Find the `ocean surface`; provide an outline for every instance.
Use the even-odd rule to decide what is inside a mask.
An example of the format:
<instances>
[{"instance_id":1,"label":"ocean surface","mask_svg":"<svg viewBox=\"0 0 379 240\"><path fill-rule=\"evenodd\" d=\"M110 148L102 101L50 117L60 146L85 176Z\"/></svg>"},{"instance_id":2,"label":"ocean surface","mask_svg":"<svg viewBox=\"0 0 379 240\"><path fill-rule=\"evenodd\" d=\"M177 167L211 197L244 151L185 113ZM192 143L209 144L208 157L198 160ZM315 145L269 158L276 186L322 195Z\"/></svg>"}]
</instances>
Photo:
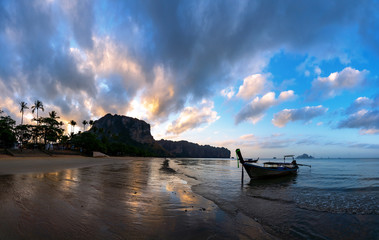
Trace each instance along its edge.
<instances>
[{"instance_id":1,"label":"ocean surface","mask_svg":"<svg viewBox=\"0 0 379 240\"><path fill-rule=\"evenodd\" d=\"M175 159L170 161L170 166L184 176L198 180L199 184L193 186L192 190L217 204L221 209L232 214L240 211L247 216L253 218L264 226L266 231L280 238L289 239L379 239L379 159L358 159L343 158L339 159L301 159L296 162L311 165L311 168L302 166L296 176L272 179L258 180L250 180L245 171L243 184L241 184L241 166L237 167L237 160L205 159ZM262 163L271 159L261 159L258 163Z\"/></svg>"},{"instance_id":2,"label":"ocean surface","mask_svg":"<svg viewBox=\"0 0 379 240\"><path fill-rule=\"evenodd\" d=\"M296 176L262 180L250 180L247 173L241 184L241 166L237 169L237 160L218 159L110 158L105 163L84 167L80 164L65 169L59 164L59 170L53 172L38 168L43 163L35 159L26 160L24 164L34 168L32 172L24 173L20 171L12 174L0 174L0 239L208 239L374 239L379 240L379 159L323 159L297 160L301 164L308 164L313 167L301 167ZM267 160L261 159L259 164Z\"/></svg>"}]
</instances>

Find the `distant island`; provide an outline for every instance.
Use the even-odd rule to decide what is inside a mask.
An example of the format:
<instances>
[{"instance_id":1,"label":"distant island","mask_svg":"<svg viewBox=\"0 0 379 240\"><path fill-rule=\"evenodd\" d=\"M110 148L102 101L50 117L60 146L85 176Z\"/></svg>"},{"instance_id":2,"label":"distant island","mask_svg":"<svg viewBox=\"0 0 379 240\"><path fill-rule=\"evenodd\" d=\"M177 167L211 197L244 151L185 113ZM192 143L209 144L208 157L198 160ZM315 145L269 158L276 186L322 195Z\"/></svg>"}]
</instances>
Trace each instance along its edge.
<instances>
[{"instance_id":1,"label":"distant island","mask_svg":"<svg viewBox=\"0 0 379 240\"><path fill-rule=\"evenodd\" d=\"M156 141L151 134L150 127L151 125L142 120L120 115L107 114L94 122L91 128L87 133L96 136L97 140L100 140L100 147L106 145L104 149L108 155L126 155L145 156L168 157L210 158L230 158L231 153L228 149L221 147L216 147L205 145L204 146L186 141L174 141L162 140Z\"/></svg>"},{"instance_id":2,"label":"distant island","mask_svg":"<svg viewBox=\"0 0 379 240\"><path fill-rule=\"evenodd\" d=\"M314 157L310 155L304 153L304 154L297 156L296 159L313 159Z\"/></svg>"}]
</instances>

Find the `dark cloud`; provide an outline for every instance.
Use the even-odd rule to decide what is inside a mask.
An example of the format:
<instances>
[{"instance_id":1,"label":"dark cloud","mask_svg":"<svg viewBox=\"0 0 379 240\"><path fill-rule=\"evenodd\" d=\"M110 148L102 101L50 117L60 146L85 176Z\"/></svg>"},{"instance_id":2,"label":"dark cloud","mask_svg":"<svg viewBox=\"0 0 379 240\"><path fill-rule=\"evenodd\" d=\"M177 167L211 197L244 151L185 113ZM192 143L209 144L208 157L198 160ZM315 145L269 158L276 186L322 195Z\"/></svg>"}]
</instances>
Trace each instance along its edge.
<instances>
[{"instance_id":1,"label":"dark cloud","mask_svg":"<svg viewBox=\"0 0 379 240\"><path fill-rule=\"evenodd\" d=\"M378 100L374 100L366 97L359 97L347 108L345 112L348 114L351 114L363 109L375 107L376 104L379 108L378 102L379 98L376 99Z\"/></svg>"},{"instance_id":2,"label":"dark cloud","mask_svg":"<svg viewBox=\"0 0 379 240\"><path fill-rule=\"evenodd\" d=\"M372 98L364 97L359 97L345 110L346 118L338 123L338 128L354 128L361 129L361 133L366 134L375 134L379 133L379 95Z\"/></svg>"},{"instance_id":3,"label":"dark cloud","mask_svg":"<svg viewBox=\"0 0 379 240\"><path fill-rule=\"evenodd\" d=\"M247 66L250 61L264 52L273 51L283 47L290 51L305 52L320 56L323 52L329 56L331 50L338 46L342 49L346 47L342 41L337 40L341 29L355 23L355 19L359 17L359 8L364 7L361 3L358 7L354 1L315 1L311 2L297 1L284 2L272 1L239 1L232 4L228 1L174 1L162 3L154 1L132 1L132 4L127 3L123 7L127 17L121 20L118 30L127 42L133 35L124 36L123 32L131 27L130 16L139 31L145 34L144 51L137 50L141 63L147 70L157 63L168 67L173 73L175 80L175 99L182 99L190 98L196 100L212 95L215 87L221 89L224 83L230 80L230 72L236 65L241 63ZM242 78L253 73L247 68L242 70L237 77ZM183 101L173 101L169 104L175 104ZM119 14L119 11L111 11Z\"/></svg>"},{"instance_id":4,"label":"dark cloud","mask_svg":"<svg viewBox=\"0 0 379 240\"><path fill-rule=\"evenodd\" d=\"M340 128L358 128L367 130L374 129L379 131L379 112L378 110L368 111L363 110L351 115L346 119L340 122L338 126Z\"/></svg>"},{"instance_id":5,"label":"dark cloud","mask_svg":"<svg viewBox=\"0 0 379 240\"><path fill-rule=\"evenodd\" d=\"M93 73L88 69L81 69L77 60L71 53L69 44L70 36L67 32L62 32L59 28L63 26L62 19L62 15L59 15L60 11L55 10L56 6L43 1L24 1L10 1L5 3L5 7L1 11L5 9L7 18L4 25L4 20L0 20L7 30L0 32L0 40L1 44L0 49L3 50L0 59L1 63L0 78L8 89L12 91L15 96L23 96L24 100L37 98L46 104L50 103L59 104L57 107L62 109L66 114L69 102L63 101L60 96L70 94L70 98L80 99L83 93L92 96L96 96L96 90Z\"/></svg>"},{"instance_id":6,"label":"dark cloud","mask_svg":"<svg viewBox=\"0 0 379 240\"><path fill-rule=\"evenodd\" d=\"M231 72L238 66L239 71L232 76L241 79L252 74L255 59L260 59L262 55L274 53L280 49L298 53L304 53L321 58L329 58L331 49L338 55L348 49L346 42L340 40L341 33L347 38L356 36L357 31L350 31L347 35L346 29L354 30L357 23L365 24L363 12L370 7L371 1L358 4L354 1L236 1L168 1L164 2L152 1L31 1L27 0L13 1L3 0L0 4L0 81L17 96L39 97L43 101L51 103L61 103L60 107L67 112L67 106L59 95L63 95L86 108L82 101L83 95L110 111L116 110L113 106L117 101L126 106L139 92L155 82L155 67L162 67L168 74L165 80L173 89L173 95L169 98L159 99L161 104L156 113L160 117L183 109L186 103L196 103L217 93L231 80ZM107 38L123 47L129 58L141 67L142 78L135 78L129 73L122 74L114 72L122 78L115 82L113 73L100 75L95 68L88 67L88 56L97 51L95 39ZM98 78L103 78L109 81L108 85L114 94L99 91ZM361 33L366 41L375 40L375 35L362 29ZM73 55L70 48L78 48L83 57ZM108 100L113 103L107 105Z\"/></svg>"},{"instance_id":7,"label":"dark cloud","mask_svg":"<svg viewBox=\"0 0 379 240\"><path fill-rule=\"evenodd\" d=\"M87 49L92 49L94 44L92 37L92 31L95 23L94 10L92 5L95 1L85 0L81 0L79 1L62 1L62 4L66 11L66 16L70 24L71 29L76 40L80 47Z\"/></svg>"},{"instance_id":8,"label":"dark cloud","mask_svg":"<svg viewBox=\"0 0 379 240\"><path fill-rule=\"evenodd\" d=\"M122 76L114 74L114 75L106 77L108 78L103 80L105 81L100 81L100 89L99 95L96 102L96 105L101 107L105 112L125 112L128 106L131 95L135 91L131 90L129 94L127 88L124 84Z\"/></svg>"},{"instance_id":9,"label":"dark cloud","mask_svg":"<svg viewBox=\"0 0 379 240\"><path fill-rule=\"evenodd\" d=\"M379 40L379 36L377 33L377 29L379 29L379 14L378 16L379 2L377 1L371 1L369 7L365 8L361 10L364 17L360 18L359 31L360 34L365 44L363 44L368 46L369 50L377 55L379 55L379 46L378 44Z\"/></svg>"}]
</instances>

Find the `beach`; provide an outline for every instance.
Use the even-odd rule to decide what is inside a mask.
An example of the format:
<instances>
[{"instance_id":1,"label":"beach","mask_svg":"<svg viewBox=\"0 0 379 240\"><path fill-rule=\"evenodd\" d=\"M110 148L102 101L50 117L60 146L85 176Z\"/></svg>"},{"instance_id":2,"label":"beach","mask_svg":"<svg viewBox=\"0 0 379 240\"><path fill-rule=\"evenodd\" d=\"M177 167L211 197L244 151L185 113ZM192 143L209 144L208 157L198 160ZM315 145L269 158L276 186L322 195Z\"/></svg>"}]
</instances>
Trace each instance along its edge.
<instances>
[{"instance_id":1,"label":"beach","mask_svg":"<svg viewBox=\"0 0 379 240\"><path fill-rule=\"evenodd\" d=\"M77 156L30 157L18 158L0 155L0 216L0 239L276 239L277 237L270 233L257 221L241 212L232 208L226 211L213 202L194 192L191 187L201 183L195 178L179 172L173 160L157 158L117 157L96 158Z\"/></svg>"}]
</instances>

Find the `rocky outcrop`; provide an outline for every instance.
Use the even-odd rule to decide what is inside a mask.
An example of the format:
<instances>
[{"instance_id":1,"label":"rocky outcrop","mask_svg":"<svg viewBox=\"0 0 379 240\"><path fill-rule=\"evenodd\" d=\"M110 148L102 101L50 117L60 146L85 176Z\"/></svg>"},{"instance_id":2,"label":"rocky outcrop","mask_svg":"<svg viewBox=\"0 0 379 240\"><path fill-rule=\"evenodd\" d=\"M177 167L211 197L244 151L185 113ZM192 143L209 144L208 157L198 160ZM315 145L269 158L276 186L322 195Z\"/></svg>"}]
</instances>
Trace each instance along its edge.
<instances>
[{"instance_id":1,"label":"rocky outcrop","mask_svg":"<svg viewBox=\"0 0 379 240\"><path fill-rule=\"evenodd\" d=\"M144 121L138 119L125 116L108 114L96 121L94 123L90 131L99 133L98 134L107 136L111 141L118 141L126 143L133 141L144 144L151 144L155 142L153 137L150 131L150 125Z\"/></svg>"},{"instance_id":2,"label":"rocky outcrop","mask_svg":"<svg viewBox=\"0 0 379 240\"><path fill-rule=\"evenodd\" d=\"M230 151L225 148L213 147L208 145L202 146L195 143L184 141L177 142L164 140L155 141L150 131L150 125L144 121L138 119L125 116L107 114L95 122L89 131L95 134L97 138L108 144L108 151L113 152L113 154L120 155L126 154L141 155L142 153L146 156L156 156L202 158L230 158Z\"/></svg>"},{"instance_id":3,"label":"rocky outcrop","mask_svg":"<svg viewBox=\"0 0 379 240\"><path fill-rule=\"evenodd\" d=\"M180 157L201 158L230 158L231 153L228 149L219 147L214 147L207 145L201 145L193 143L186 141L180 141L176 142L163 139L157 142L165 149L169 152L176 157Z\"/></svg>"},{"instance_id":4,"label":"rocky outcrop","mask_svg":"<svg viewBox=\"0 0 379 240\"><path fill-rule=\"evenodd\" d=\"M304 153L304 154L297 156L296 159L313 159L314 157L310 155Z\"/></svg>"}]
</instances>

